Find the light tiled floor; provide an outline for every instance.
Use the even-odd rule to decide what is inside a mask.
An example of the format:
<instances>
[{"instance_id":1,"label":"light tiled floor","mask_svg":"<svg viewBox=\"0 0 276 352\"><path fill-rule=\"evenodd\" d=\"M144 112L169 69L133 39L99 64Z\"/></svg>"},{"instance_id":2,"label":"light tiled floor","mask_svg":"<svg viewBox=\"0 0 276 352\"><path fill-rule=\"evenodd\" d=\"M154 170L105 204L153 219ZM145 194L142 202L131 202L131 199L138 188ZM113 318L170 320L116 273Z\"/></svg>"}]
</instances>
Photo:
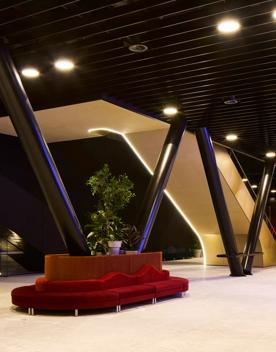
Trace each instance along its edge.
<instances>
[{"instance_id":1,"label":"light tiled floor","mask_svg":"<svg viewBox=\"0 0 276 352\"><path fill-rule=\"evenodd\" d=\"M66 314L43 314L29 317L25 312L15 310L10 304L10 290L14 287L34 282L35 276L20 276L0 279L0 352L40 352L45 351L88 352L111 352L120 351L137 352L202 351L206 352L211 351L276 352L276 268L254 269L254 275L241 278L228 277L228 269L223 267L204 267L197 264L184 264L179 261L174 263L168 263L164 266L176 275L190 278L190 292L183 298L175 298L159 302L155 305L148 304L124 308L119 314L112 311L104 313L86 313L76 317Z\"/></svg>"}]
</instances>

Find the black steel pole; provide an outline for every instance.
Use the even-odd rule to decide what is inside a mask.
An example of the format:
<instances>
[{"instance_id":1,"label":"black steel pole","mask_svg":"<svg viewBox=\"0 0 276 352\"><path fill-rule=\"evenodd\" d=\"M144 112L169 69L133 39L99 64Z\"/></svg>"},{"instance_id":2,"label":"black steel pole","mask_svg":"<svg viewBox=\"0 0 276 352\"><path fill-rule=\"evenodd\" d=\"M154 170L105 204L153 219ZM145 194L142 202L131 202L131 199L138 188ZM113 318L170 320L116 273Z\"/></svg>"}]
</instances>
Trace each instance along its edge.
<instances>
[{"instance_id":1,"label":"black steel pole","mask_svg":"<svg viewBox=\"0 0 276 352\"><path fill-rule=\"evenodd\" d=\"M139 229L141 229L143 236L139 248L139 252L143 251L146 247L149 237L163 197L164 190L167 184L177 153L179 145L187 124L186 119L182 116L177 115L173 119L164 143L153 175L149 184L143 204L143 212L139 222Z\"/></svg>"},{"instance_id":2,"label":"black steel pole","mask_svg":"<svg viewBox=\"0 0 276 352\"><path fill-rule=\"evenodd\" d=\"M89 250L86 243L84 235L69 198L50 152L37 123L31 106L17 71L8 50L2 46L0 48L0 93L1 99L4 104L30 163L41 187L49 207L59 231L71 255L89 255Z\"/></svg>"},{"instance_id":3,"label":"black steel pole","mask_svg":"<svg viewBox=\"0 0 276 352\"><path fill-rule=\"evenodd\" d=\"M244 276L243 270L238 255L236 242L234 237L232 225L224 196L216 161L213 145L210 137L206 128L201 128L196 131L197 140L203 163L210 192L222 239L231 274L231 276Z\"/></svg>"},{"instance_id":4,"label":"black steel pole","mask_svg":"<svg viewBox=\"0 0 276 352\"><path fill-rule=\"evenodd\" d=\"M257 244L259 237L261 228L266 206L267 201L273 177L275 165L275 161L267 161L265 165L262 177L260 186L254 208L249 228L247 242L244 250L244 254L242 262L242 265L244 269L244 273L251 276L251 272L254 258L254 254L256 250Z\"/></svg>"}]
</instances>

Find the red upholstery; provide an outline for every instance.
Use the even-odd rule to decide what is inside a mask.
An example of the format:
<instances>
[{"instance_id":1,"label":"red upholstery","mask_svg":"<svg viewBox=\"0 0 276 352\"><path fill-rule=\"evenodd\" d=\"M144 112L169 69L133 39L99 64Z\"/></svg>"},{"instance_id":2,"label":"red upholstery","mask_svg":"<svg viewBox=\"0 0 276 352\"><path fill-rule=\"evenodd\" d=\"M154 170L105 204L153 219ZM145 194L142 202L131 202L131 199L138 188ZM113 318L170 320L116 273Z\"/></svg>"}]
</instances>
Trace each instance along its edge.
<instances>
[{"instance_id":1,"label":"red upholstery","mask_svg":"<svg viewBox=\"0 0 276 352\"><path fill-rule=\"evenodd\" d=\"M145 283L159 281L164 280L168 280L169 278L169 271L165 270L160 271L156 269L153 266L146 264L144 265L143 265L141 269L136 273L137 281L138 284L143 284Z\"/></svg>"},{"instance_id":2,"label":"red upholstery","mask_svg":"<svg viewBox=\"0 0 276 352\"><path fill-rule=\"evenodd\" d=\"M116 292L119 296L119 303L120 305L124 305L141 301L149 300L155 297L154 292L155 294L155 292L154 288L149 286L143 285L132 285L134 286L121 287L115 288L109 291Z\"/></svg>"},{"instance_id":3,"label":"red upholstery","mask_svg":"<svg viewBox=\"0 0 276 352\"><path fill-rule=\"evenodd\" d=\"M37 291L42 292L78 292L95 291L102 290L105 288L102 280L85 280L63 281L50 281L45 278L42 277L37 279L35 285Z\"/></svg>"},{"instance_id":4,"label":"red upholstery","mask_svg":"<svg viewBox=\"0 0 276 352\"><path fill-rule=\"evenodd\" d=\"M153 288L154 288L155 292L155 296L156 298L161 297L163 297L176 294L182 292L184 292L188 290L188 280L183 278L174 279L170 278L169 280L164 281L160 281L144 284Z\"/></svg>"},{"instance_id":5,"label":"red upholstery","mask_svg":"<svg viewBox=\"0 0 276 352\"><path fill-rule=\"evenodd\" d=\"M16 288L12 292L12 303L21 307L30 308L59 310L72 309L86 309L114 307L118 305L122 305L171 295L188 290L188 280L183 278L175 278L169 276L169 272L165 270L160 271L150 265L145 264L137 273L133 275L117 272L109 273L103 276L99 279L89 280L53 281L42 278L38 278L35 285Z\"/></svg>"},{"instance_id":6,"label":"red upholstery","mask_svg":"<svg viewBox=\"0 0 276 352\"><path fill-rule=\"evenodd\" d=\"M30 286L25 286L17 288L12 291L12 303L18 306L26 308L31 307L41 309L57 310L76 309L85 309L102 308L113 307L119 304L119 297L118 293L106 290L101 291L83 292L39 292L35 290L35 285Z\"/></svg>"},{"instance_id":7,"label":"red upholstery","mask_svg":"<svg viewBox=\"0 0 276 352\"><path fill-rule=\"evenodd\" d=\"M135 275L129 275L124 273L118 272L113 272L107 274L100 278L103 284L103 288L106 289L110 289L120 287L136 285L137 281Z\"/></svg>"}]
</instances>

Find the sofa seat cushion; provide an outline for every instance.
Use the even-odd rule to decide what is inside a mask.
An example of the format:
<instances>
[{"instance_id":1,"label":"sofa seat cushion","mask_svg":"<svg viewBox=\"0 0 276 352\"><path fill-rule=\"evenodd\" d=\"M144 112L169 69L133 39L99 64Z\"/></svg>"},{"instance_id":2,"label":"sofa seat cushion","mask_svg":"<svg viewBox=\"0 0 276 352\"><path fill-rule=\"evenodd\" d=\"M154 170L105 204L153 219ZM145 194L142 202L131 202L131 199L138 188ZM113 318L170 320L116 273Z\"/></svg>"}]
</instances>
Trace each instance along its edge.
<instances>
[{"instance_id":1,"label":"sofa seat cushion","mask_svg":"<svg viewBox=\"0 0 276 352\"><path fill-rule=\"evenodd\" d=\"M119 296L119 299L120 305L125 305L143 301L149 300L155 297L155 293L154 288L149 286L143 285L132 285L134 286L115 288L110 291L116 292Z\"/></svg>"},{"instance_id":2,"label":"sofa seat cushion","mask_svg":"<svg viewBox=\"0 0 276 352\"><path fill-rule=\"evenodd\" d=\"M143 284L152 282L156 282L169 279L169 271L165 270L160 270L162 271L157 270L156 268L151 265L147 264L145 264L136 274L137 280L137 284Z\"/></svg>"},{"instance_id":3,"label":"sofa seat cushion","mask_svg":"<svg viewBox=\"0 0 276 352\"><path fill-rule=\"evenodd\" d=\"M155 297L161 297L166 296L173 295L178 293L187 291L188 287L187 282L185 282L189 280L180 278L178 279L171 279L171 278L168 280L155 282L144 284L153 287L155 291Z\"/></svg>"},{"instance_id":4,"label":"sofa seat cushion","mask_svg":"<svg viewBox=\"0 0 276 352\"><path fill-rule=\"evenodd\" d=\"M110 291L115 292L119 294L119 298L129 298L148 294L152 295L153 298L154 296L154 288L150 286L144 285L134 285L132 286L127 287L123 287L115 288L108 291Z\"/></svg>"},{"instance_id":5,"label":"sofa seat cushion","mask_svg":"<svg viewBox=\"0 0 276 352\"><path fill-rule=\"evenodd\" d=\"M170 280L176 282L178 282L180 286L183 291L181 292L187 291L189 288L189 280L185 278L175 277L170 277Z\"/></svg>"},{"instance_id":6,"label":"sofa seat cushion","mask_svg":"<svg viewBox=\"0 0 276 352\"><path fill-rule=\"evenodd\" d=\"M88 292L37 292L34 285L30 286L25 286L17 288L12 291L12 303L20 307L28 308L28 307L40 309L52 309L56 310L71 309L83 309L102 308L113 307L119 304L119 297L118 293L106 290L102 291Z\"/></svg>"}]
</instances>

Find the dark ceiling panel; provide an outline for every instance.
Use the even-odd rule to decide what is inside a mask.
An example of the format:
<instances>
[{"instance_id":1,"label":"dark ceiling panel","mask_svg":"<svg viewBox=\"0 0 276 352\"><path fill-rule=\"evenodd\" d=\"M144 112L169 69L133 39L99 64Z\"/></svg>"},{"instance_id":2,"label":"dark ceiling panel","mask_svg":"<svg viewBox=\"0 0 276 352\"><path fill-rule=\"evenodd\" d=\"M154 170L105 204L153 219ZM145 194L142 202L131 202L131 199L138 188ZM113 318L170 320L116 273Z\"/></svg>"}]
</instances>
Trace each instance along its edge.
<instances>
[{"instance_id":1,"label":"dark ceiling panel","mask_svg":"<svg viewBox=\"0 0 276 352\"><path fill-rule=\"evenodd\" d=\"M30 0L22 1L0 1L0 34L8 45L19 71L26 65L38 66L42 74L38 79L33 81L23 78L24 85L35 109L64 105L98 98L104 94L125 102L162 119L162 108L169 103L177 104L186 114L190 130L207 125L214 140L225 143L224 136L229 132L236 133L241 137L235 147L262 157L267 149L276 149L276 43L276 22L271 18L275 3L270 0L219 0L215 1L197 0L124 0L116 1L98 0L88 1L84 0L66 1L49 0L41 1ZM216 31L216 23L226 16L236 17L241 21L242 30L234 35L223 36ZM75 60L77 67L74 72L66 74L56 72L53 68L53 61L59 56L68 56ZM128 44L138 42L145 44L149 47L145 53L136 54L128 51ZM235 95L240 102L234 106L226 106L223 99Z\"/></svg>"}]
</instances>

